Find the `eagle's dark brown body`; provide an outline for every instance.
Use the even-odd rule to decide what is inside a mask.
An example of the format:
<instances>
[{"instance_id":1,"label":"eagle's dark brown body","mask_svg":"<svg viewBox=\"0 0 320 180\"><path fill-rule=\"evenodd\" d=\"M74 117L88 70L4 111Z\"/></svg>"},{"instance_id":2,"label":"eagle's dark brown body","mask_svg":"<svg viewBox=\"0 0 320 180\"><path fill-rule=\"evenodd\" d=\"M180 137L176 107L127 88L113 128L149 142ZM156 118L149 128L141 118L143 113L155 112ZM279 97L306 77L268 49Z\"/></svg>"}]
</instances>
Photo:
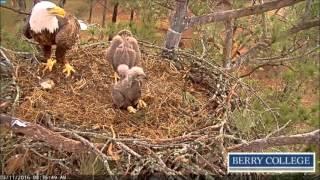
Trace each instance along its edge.
<instances>
[{"instance_id":1,"label":"eagle's dark brown body","mask_svg":"<svg viewBox=\"0 0 320 180\"><path fill-rule=\"evenodd\" d=\"M57 16L59 27L55 32L51 33L47 30L44 30L40 33L35 33L35 32L31 30L29 22L29 20L24 30L24 34L27 38L31 39L32 38L41 45L44 52L44 56L46 59L50 58L51 54L51 49L52 45L56 45L56 51L55 55L58 62L64 62L65 58L66 51L72 48L72 47L76 42L79 37L80 27L80 26L77 20L74 16L68 14L64 17L62 18Z\"/></svg>"}]
</instances>

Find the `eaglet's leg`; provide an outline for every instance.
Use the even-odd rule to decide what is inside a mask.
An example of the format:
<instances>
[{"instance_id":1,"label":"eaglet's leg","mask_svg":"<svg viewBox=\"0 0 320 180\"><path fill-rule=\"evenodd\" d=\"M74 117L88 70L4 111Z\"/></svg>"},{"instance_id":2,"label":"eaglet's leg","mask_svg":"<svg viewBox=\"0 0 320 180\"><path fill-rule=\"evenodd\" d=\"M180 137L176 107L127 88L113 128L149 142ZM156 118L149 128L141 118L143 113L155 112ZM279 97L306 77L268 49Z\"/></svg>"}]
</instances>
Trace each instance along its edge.
<instances>
[{"instance_id":1,"label":"eaglet's leg","mask_svg":"<svg viewBox=\"0 0 320 180\"><path fill-rule=\"evenodd\" d=\"M64 73L66 73L66 77L69 77L73 71L74 72L75 72L74 67L69 64L68 60L65 60L65 56L67 49L59 46L57 46L56 53L56 57L59 62L63 62L64 64L63 74Z\"/></svg>"},{"instance_id":2,"label":"eaglet's leg","mask_svg":"<svg viewBox=\"0 0 320 180\"><path fill-rule=\"evenodd\" d=\"M147 105L144 101L140 99L139 101L138 99L137 107L138 109L142 109L147 107Z\"/></svg>"},{"instance_id":3,"label":"eaglet's leg","mask_svg":"<svg viewBox=\"0 0 320 180\"><path fill-rule=\"evenodd\" d=\"M136 113L137 111L134 107L130 106L128 106L127 109L130 113Z\"/></svg>"},{"instance_id":4,"label":"eaglet's leg","mask_svg":"<svg viewBox=\"0 0 320 180\"><path fill-rule=\"evenodd\" d=\"M117 72L114 72L114 80L116 84L120 78Z\"/></svg>"},{"instance_id":5,"label":"eaglet's leg","mask_svg":"<svg viewBox=\"0 0 320 180\"><path fill-rule=\"evenodd\" d=\"M46 72L44 71L49 70L51 72L53 67L56 62L56 60L52 58L51 57L51 46L43 46L42 48L43 50L45 59L47 59L47 63L44 63L45 69L44 67L43 72Z\"/></svg>"}]
</instances>

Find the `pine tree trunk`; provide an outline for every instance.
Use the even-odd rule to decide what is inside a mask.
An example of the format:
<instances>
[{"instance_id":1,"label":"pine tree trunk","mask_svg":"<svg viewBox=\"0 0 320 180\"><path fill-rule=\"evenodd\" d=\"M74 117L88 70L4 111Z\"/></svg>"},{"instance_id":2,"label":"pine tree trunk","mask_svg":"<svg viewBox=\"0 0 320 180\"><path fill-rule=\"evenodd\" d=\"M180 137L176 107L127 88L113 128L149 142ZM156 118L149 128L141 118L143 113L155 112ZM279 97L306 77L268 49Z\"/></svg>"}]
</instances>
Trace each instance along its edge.
<instances>
[{"instance_id":1,"label":"pine tree trunk","mask_svg":"<svg viewBox=\"0 0 320 180\"><path fill-rule=\"evenodd\" d=\"M224 23L225 27L225 32L226 32L225 36L223 52L223 67L227 69L231 68L230 67L232 56L233 38L234 20L232 19L228 20L227 19ZM224 0L226 1L222 1L221 8L221 9L226 10L230 10L232 9L232 5L230 1L228 0Z\"/></svg>"},{"instance_id":2,"label":"pine tree trunk","mask_svg":"<svg viewBox=\"0 0 320 180\"><path fill-rule=\"evenodd\" d=\"M134 18L134 9L131 9L130 18L130 23L132 23Z\"/></svg>"},{"instance_id":3,"label":"pine tree trunk","mask_svg":"<svg viewBox=\"0 0 320 180\"><path fill-rule=\"evenodd\" d=\"M25 11L26 9L26 4L25 0L18 0L18 4L20 12L21 11Z\"/></svg>"},{"instance_id":4,"label":"pine tree trunk","mask_svg":"<svg viewBox=\"0 0 320 180\"><path fill-rule=\"evenodd\" d=\"M119 3L116 3L114 6L114 8L112 18L112 23L116 23L117 19L118 9Z\"/></svg>"},{"instance_id":5,"label":"pine tree trunk","mask_svg":"<svg viewBox=\"0 0 320 180\"><path fill-rule=\"evenodd\" d=\"M262 13L261 15L262 21L262 28L263 32L262 37L264 39L266 39L267 35L267 21L266 23L267 19L265 18L267 18L265 14L266 13ZM262 4L265 2L263 0L259 0L259 3Z\"/></svg>"},{"instance_id":6,"label":"pine tree trunk","mask_svg":"<svg viewBox=\"0 0 320 180\"><path fill-rule=\"evenodd\" d=\"M89 16L88 21L90 24L92 20L92 16L93 4L93 0L90 0L90 5Z\"/></svg>"},{"instance_id":7,"label":"pine tree trunk","mask_svg":"<svg viewBox=\"0 0 320 180\"><path fill-rule=\"evenodd\" d=\"M185 20L186 15L187 17L187 10L188 0L176 0L176 7L175 12L171 20L171 23L170 27L167 32L165 43L165 47L168 49L173 49L177 48L181 39L181 33L183 32L186 25Z\"/></svg>"},{"instance_id":8,"label":"pine tree trunk","mask_svg":"<svg viewBox=\"0 0 320 180\"><path fill-rule=\"evenodd\" d=\"M105 22L107 10L107 0L104 0L104 5L102 17L102 27L105 27Z\"/></svg>"},{"instance_id":9,"label":"pine tree trunk","mask_svg":"<svg viewBox=\"0 0 320 180\"><path fill-rule=\"evenodd\" d=\"M229 69L230 67L232 55L233 39L233 30L234 20L229 20L225 22L225 28L226 32L224 45L223 52L224 58L223 63L223 67Z\"/></svg>"}]
</instances>

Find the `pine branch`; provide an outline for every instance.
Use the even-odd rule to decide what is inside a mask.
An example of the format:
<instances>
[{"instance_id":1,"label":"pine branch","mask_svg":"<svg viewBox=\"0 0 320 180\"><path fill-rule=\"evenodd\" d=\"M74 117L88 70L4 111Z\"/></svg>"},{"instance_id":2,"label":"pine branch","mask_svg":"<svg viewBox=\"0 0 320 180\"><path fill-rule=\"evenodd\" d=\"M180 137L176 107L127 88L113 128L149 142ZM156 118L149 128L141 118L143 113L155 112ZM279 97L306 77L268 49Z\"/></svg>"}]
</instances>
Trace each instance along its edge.
<instances>
[{"instance_id":1,"label":"pine branch","mask_svg":"<svg viewBox=\"0 0 320 180\"><path fill-rule=\"evenodd\" d=\"M229 20L234 18L238 18L253 15L258 14L277 9L293 5L300 2L305 0L272 0L274 1L267 2L259 5L255 5L253 6L240 9L230 10L219 12L212 13L200 16L192 17L190 18L188 23L185 29L187 29L194 26L199 25L215 22Z\"/></svg>"},{"instance_id":2,"label":"pine branch","mask_svg":"<svg viewBox=\"0 0 320 180\"><path fill-rule=\"evenodd\" d=\"M315 144L320 145L320 129L307 133L285 136L274 137L261 139L254 140L250 142L237 145L229 147L226 149L230 152L239 151L260 151L271 147L288 145L303 144Z\"/></svg>"},{"instance_id":3,"label":"pine branch","mask_svg":"<svg viewBox=\"0 0 320 180\"><path fill-rule=\"evenodd\" d=\"M20 14L29 15L32 14L27 12L21 11L17 9L2 5L0 5L1 8L7 9L14 12Z\"/></svg>"}]
</instances>

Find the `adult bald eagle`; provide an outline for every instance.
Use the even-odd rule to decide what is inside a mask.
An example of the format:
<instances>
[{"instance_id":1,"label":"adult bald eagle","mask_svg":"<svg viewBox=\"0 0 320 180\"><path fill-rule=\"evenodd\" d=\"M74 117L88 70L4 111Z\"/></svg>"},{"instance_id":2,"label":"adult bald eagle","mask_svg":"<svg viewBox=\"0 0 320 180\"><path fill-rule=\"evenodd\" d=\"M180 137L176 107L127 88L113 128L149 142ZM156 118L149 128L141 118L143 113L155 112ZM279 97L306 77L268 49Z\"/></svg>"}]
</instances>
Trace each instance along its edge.
<instances>
[{"instance_id":1,"label":"adult bald eagle","mask_svg":"<svg viewBox=\"0 0 320 180\"><path fill-rule=\"evenodd\" d=\"M33 8L27 24L24 30L24 34L27 38L31 39L32 38L40 44L42 48L44 53L44 57L47 59L47 63L45 65L44 71L48 70L51 71L54 65L57 61L64 64L63 73L66 73L66 77L70 76L72 72L76 72L74 69L65 58L67 50L71 49L76 42L79 37L80 27L77 19L73 16L67 13L61 8L57 6L53 3L48 1L42 1L36 4L35 4ZM57 60L51 58L51 51L52 45L56 45L56 50L55 55Z\"/></svg>"}]
</instances>

